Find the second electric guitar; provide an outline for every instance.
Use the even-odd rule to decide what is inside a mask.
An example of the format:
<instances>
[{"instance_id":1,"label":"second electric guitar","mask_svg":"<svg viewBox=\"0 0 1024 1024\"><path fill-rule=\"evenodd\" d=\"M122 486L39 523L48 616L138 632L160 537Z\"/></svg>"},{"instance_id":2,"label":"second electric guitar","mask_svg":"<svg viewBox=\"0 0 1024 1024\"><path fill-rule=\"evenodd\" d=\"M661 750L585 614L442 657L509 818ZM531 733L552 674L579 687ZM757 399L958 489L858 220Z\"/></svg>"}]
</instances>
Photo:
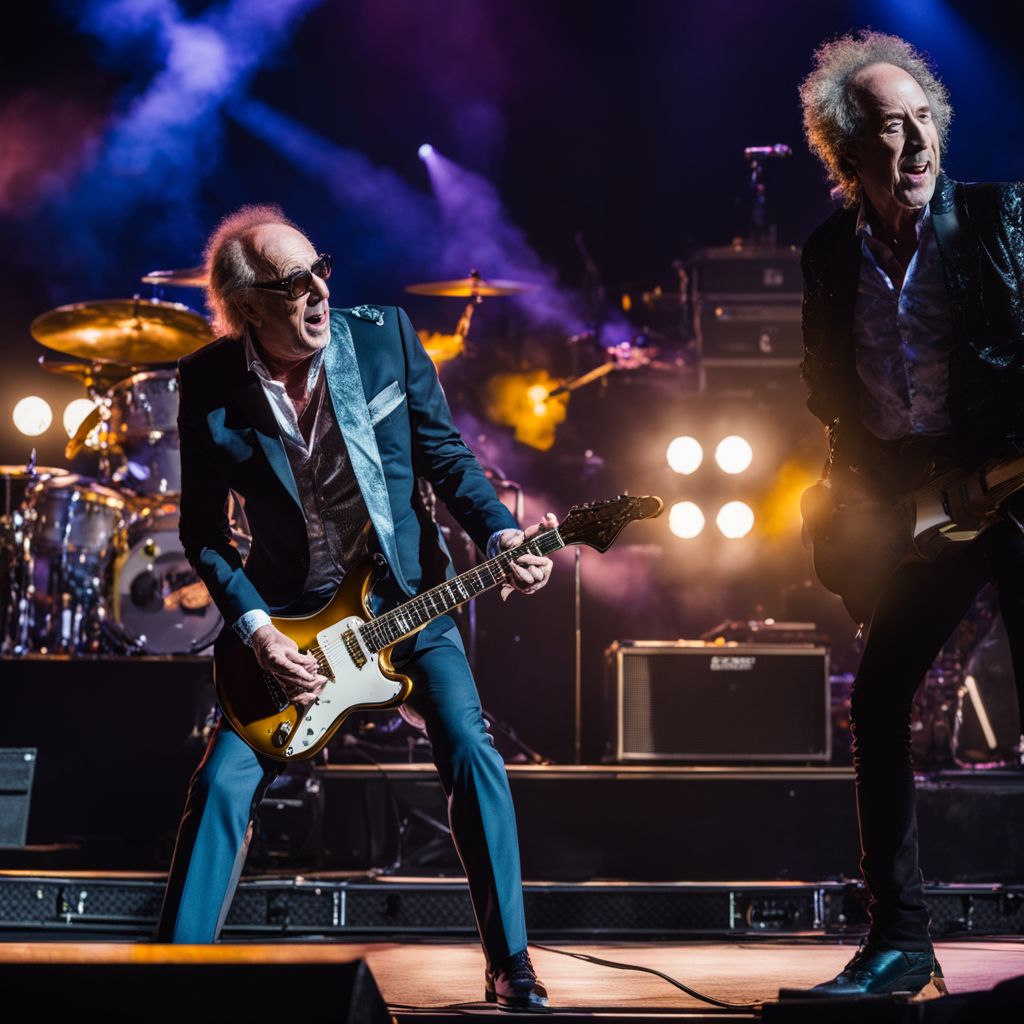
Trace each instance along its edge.
<instances>
[{"instance_id":1,"label":"second electric guitar","mask_svg":"<svg viewBox=\"0 0 1024 1024\"><path fill-rule=\"evenodd\" d=\"M282 761L305 760L320 751L348 715L356 710L399 706L411 693L413 681L395 669L390 658L395 645L446 613L507 580L508 564L522 554L547 555L568 545L583 544L605 552L628 522L656 517L664 507L660 497L620 497L607 501L573 507L557 528L538 533L534 537L376 617L371 616L369 599L380 564L371 557L359 561L346 575L332 599L318 612L301 618L273 617L273 626L295 641L301 651L314 655L328 680L316 703L304 708L288 700L274 677L260 668L252 651L241 643L231 630L223 631L215 647L215 683L223 712L239 735L256 751Z\"/></svg>"}]
</instances>

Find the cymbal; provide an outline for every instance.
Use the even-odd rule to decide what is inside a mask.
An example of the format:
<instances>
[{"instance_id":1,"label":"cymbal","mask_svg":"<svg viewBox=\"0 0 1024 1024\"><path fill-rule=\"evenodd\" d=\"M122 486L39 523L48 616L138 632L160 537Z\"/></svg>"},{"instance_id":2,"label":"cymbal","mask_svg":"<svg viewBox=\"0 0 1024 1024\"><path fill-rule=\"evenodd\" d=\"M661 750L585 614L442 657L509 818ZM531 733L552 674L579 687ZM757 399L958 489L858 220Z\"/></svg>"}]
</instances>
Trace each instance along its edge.
<instances>
[{"instance_id":1,"label":"cymbal","mask_svg":"<svg viewBox=\"0 0 1024 1024\"><path fill-rule=\"evenodd\" d=\"M135 298L107 300L62 306L41 315L32 322L30 329L34 338L46 347L66 354L99 362L138 363L171 362L193 351L212 339L211 327L202 316L183 304Z\"/></svg>"},{"instance_id":2,"label":"cymbal","mask_svg":"<svg viewBox=\"0 0 1024 1024\"><path fill-rule=\"evenodd\" d=\"M189 268L161 270L154 270L149 272L140 279L142 283L161 286L190 287L205 288L208 284L208 275L205 266L198 266Z\"/></svg>"},{"instance_id":3,"label":"cymbal","mask_svg":"<svg viewBox=\"0 0 1024 1024\"><path fill-rule=\"evenodd\" d=\"M119 381L149 368L153 365L146 366L108 362L89 362L50 360L41 355L37 361L41 369L47 372L76 378L88 389L97 384L101 390L106 390Z\"/></svg>"},{"instance_id":4,"label":"cymbal","mask_svg":"<svg viewBox=\"0 0 1024 1024\"><path fill-rule=\"evenodd\" d=\"M485 297L509 296L526 293L538 289L540 284L503 279L488 279L472 274L466 278L422 283L406 286L404 290L409 293L434 296L471 298L476 296Z\"/></svg>"},{"instance_id":5,"label":"cymbal","mask_svg":"<svg viewBox=\"0 0 1024 1024\"><path fill-rule=\"evenodd\" d=\"M64 468L36 466L30 471L24 463L17 465L0 465L0 478L9 479L25 479L48 476L58 476L67 474L68 470Z\"/></svg>"}]
</instances>

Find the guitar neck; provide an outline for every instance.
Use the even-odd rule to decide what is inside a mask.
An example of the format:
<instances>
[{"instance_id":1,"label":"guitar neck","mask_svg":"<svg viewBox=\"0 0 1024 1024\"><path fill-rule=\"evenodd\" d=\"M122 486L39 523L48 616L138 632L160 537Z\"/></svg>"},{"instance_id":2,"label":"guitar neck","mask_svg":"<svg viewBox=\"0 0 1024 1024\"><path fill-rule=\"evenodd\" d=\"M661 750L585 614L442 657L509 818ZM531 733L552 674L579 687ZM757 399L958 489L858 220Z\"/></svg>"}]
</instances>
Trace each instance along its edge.
<instances>
[{"instance_id":1,"label":"guitar neck","mask_svg":"<svg viewBox=\"0 0 1024 1024\"><path fill-rule=\"evenodd\" d=\"M446 581L398 606L366 622L360 629L360 634L369 649L376 653L413 634L430 622L507 580L509 563L525 554L545 556L564 547L566 543L557 528L541 532L517 547L503 551L473 569Z\"/></svg>"}]
</instances>

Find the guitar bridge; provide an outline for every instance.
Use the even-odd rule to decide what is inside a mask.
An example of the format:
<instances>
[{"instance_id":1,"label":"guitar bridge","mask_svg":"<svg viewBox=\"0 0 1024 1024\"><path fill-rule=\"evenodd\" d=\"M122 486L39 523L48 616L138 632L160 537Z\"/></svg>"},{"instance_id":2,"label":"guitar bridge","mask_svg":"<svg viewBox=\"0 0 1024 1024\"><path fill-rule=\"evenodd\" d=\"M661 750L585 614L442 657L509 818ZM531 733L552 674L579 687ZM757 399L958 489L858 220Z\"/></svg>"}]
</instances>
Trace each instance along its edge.
<instances>
[{"instance_id":1,"label":"guitar bridge","mask_svg":"<svg viewBox=\"0 0 1024 1024\"><path fill-rule=\"evenodd\" d=\"M349 629L342 634L342 640L346 650L356 667L361 668L367 663L367 659L360 646L357 638L353 630Z\"/></svg>"}]
</instances>

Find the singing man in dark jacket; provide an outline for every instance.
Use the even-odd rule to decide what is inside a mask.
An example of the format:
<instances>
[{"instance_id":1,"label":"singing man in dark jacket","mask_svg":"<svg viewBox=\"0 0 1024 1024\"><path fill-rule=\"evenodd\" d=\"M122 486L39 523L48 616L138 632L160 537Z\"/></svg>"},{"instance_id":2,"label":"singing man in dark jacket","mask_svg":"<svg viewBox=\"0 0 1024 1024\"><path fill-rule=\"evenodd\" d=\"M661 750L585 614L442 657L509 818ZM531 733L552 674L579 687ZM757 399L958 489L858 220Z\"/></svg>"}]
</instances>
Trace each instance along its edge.
<instances>
[{"instance_id":1,"label":"singing man in dark jacket","mask_svg":"<svg viewBox=\"0 0 1024 1024\"><path fill-rule=\"evenodd\" d=\"M825 165L844 206L815 231L803 250L805 375L811 411L827 426L832 453L830 486L838 507L855 508L857 495L872 494L882 501L909 490L928 459L942 456L967 469L988 458L1024 452L1024 190L1020 184L958 184L939 169L952 113L946 91L921 55L898 37L863 31L822 45L800 90L808 142ZM1024 678L1024 537L1009 520L936 562L904 565L883 583L866 618L869 630L851 701L863 874L870 898L869 939L840 975L810 991L817 997L945 988L929 936L918 854L914 783L910 759L910 717L913 695L934 658L985 583L994 579L1011 641L1018 688ZM860 534L866 543L874 526L869 516Z\"/></svg>"},{"instance_id":2,"label":"singing man in dark jacket","mask_svg":"<svg viewBox=\"0 0 1024 1024\"><path fill-rule=\"evenodd\" d=\"M223 221L208 243L209 302L222 337L181 361L179 423L182 465L181 534L185 551L226 620L293 701L311 703L326 681L314 659L273 626L269 613L305 614L326 603L348 568L371 549L381 553L390 571L387 594L394 603L439 583L450 573L450 560L440 533L421 503L416 477L424 476L477 545L492 554L520 543L524 536L454 427L435 370L402 309L367 306L342 311L328 306L331 261L274 207L245 207ZM485 956L487 998L503 1008L545 1012L547 997L530 964L525 931L516 824L504 766L485 727L477 692L454 622L445 615L396 648L397 668L414 679L413 707L424 721L449 806L453 837L465 868ZM160 935L165 941L212 942L220 931L244 860L253 812L280 765L258 755L222 720L190 785L161 916ZM253 538L245 565L230 540L225 509L230 489L242 496ZM545 584L552 565L547 558L523 556L510 568L509 585L531 594ZM525 534L556 524L552 515Z\"/></svg>"}]
</instances>

